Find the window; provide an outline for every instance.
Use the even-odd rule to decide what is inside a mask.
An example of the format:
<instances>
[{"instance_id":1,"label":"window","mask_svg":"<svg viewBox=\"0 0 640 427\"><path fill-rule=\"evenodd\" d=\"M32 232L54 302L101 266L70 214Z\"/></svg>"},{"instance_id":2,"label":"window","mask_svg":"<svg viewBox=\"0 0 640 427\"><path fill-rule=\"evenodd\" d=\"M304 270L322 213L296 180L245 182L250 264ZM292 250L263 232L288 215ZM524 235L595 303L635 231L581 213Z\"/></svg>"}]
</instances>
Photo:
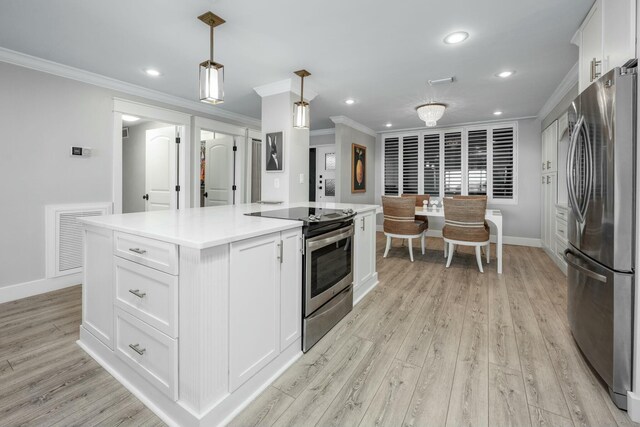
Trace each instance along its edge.
<instances>
[{"instance_id":1,"label":"window","mask_svg":"<svg viewBox=\"0 0 640 427\"><path fill-rule=\"evenodd\" d=\"M412 194L429 194L435 197L455 195L487 195L490 203L517 203L517 124L500 124L436 131L432 130L396 136L388 136L383 138L384 168L384 195Z\"/></svg>"}]
</instances>

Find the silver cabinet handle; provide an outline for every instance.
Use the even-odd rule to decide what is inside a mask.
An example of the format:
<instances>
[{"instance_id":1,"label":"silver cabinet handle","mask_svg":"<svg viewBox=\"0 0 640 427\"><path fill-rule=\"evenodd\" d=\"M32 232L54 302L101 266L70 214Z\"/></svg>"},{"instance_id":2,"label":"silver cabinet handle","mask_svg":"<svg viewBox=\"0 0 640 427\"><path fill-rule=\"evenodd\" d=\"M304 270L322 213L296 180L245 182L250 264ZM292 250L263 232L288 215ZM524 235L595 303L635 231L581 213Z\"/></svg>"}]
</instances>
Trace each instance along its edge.
<instances>
[{"instance_id":1,"label":"silver cabinet handle","mask_svg":"<svg viewBox=\"0 0 640 427\"><path fill-rule=\"evenodd\" d=\"M142 255L146 253L148 251L138 248L129 248L129 251L136 253L140 255Z\"/></svg>"},{"instance_id":2,"label":"silver cabinet handle","mask_svg":"<svg viewBox=\"0 0 640 427\"><path fill-rule=\"evenodd\" d=\"M365 228L365 218L361 218L361 228L364 232Z\"/></svg>"},{"instance_id":3,"label":"silver cabinet handle","mask_svg":"<svg viewBox=\"0 0 640 427\"><path fill-rule=\"evenodd\" d=\"M281 239L280 243L277 244L278 248L278 252L277 259L279 260L282 265L283 261L283 242Z\"/></svg>"},{"instance_id":4,"label":"silver cabinet handle","mask_svg":"<svg viewBox=\"0 0 640 427\"><path fill-rule=\"evenodd\" d=\"M562 229L558 229L558 230L560 233L564 233L566 231Z\"/></svg>"},{"instance_id":5,"label":"silver cabinet handle","mask_svg":"<svg viewBox=\"0 0 640 427\"><path fill-rule=\"evenodd\" d=\"M546 181L547 184L551 183L550 182L550 176L547 176Z\"/></svg>"},{"instance_id":6,"label":"silver cabinet handle","mask_svg":"<svg viewBox=\"0 0 640 427\"><path fill-rule=\"evenodd\" d=\"M141 349L139 344L129 344L129 347L133 350L140 355L143 355L146 351L147 350L143 348Z\"/></svg>"},{"instance_id":7,"label":"silver cabinet handle","mask_svg":"<svg viewBox=\"0 0 640 427\"><path fill-rule=\"evenodd\" d=\"M598 60L594 57L591 62L591 71L590 82L592 82L598 78L602 75L598 72L597 73L597 68L600 64L601 66L601 61Z\"/></svg>"},{"instance_id":8,"label":"silver cabinet handle","mask_svg":"<svg viewBox=\"0 0 640 427\"><path fill-rule=\"evenodd\" d=\"M551 162L549 161L545 162L547 163L547 169L550 169L551 165Z\"/></svg>"},{"instance_id":9,"label":"silver cabinet handle","mask_svg":"<svg viewBox=\"0 0 640 427\"><path fill-rule=\"evenodd\" d=\"M542 162L542 170L545 170L545 162Z\"/></svg>"},{"instance_id":10,"label":"silver cabinet handle","mask_svg":"<svg viewBox=\"0 0 640 427\"><path fill-rule=\"evenodd\" d=\"M137 289L130 289L129 292L130 293L134 295L139 298L143 298L146 294L147 293L141 292Z\"/></svg>"}]
</instances>

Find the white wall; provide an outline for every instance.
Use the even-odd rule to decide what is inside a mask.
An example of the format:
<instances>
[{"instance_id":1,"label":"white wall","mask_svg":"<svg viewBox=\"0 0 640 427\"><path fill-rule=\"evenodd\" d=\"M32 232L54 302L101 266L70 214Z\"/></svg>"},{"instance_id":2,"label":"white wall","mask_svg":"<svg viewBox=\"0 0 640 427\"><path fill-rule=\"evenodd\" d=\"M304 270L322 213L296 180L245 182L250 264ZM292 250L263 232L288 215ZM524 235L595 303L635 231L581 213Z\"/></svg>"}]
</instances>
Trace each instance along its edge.
<instances>
[{"instance_id":1,"label":"white wall","mask_svg":"<svg viewBox=\"0 0 640 427\"><path fill-rule=\"evenodd\" d=\"M220 118L122 93L37 71L0 62L0 127L3 131L0 160L0 178L3 200L0 216L0 288L45 278L45 253L44 206L50 204L112 202L112 166L113 98L118 97L222 121ZM88 158L70 158L69 153L71 145L93 147L93 155Z\"/></svg>"},{"instance_id":2,"label":"white wall","mask_svg":"<svg viewBox=\"0 0 640 427\"><path fill-rule=\"evenodd\" d=\"M501 204L489 205L490 208L501 209L503 217L503 236L533 239L540 239L540 232L541 222L539 172L538 166L541 160L541 122L537 119L517 120L518 126L518 203L514 205ZM382 180L382 155L376 160L376 203L381 204ZM429 230L441 230L443 222L429 219ZM379 136L377 142L378 152L382 153L382 137ZM378 224L382 223L381 215L378 215Z\"/></svg>"},{"instance_id":3,"label":"white wall","mask_svg":"<svg viewBox=\"0 0 640 427\"><path fill-rule=\"evenodd\" d=\"M332 134L318 135L311 135L309 141L309 145L311 146L326 145L335 144L335 135L333 132Z\"/></svg>"},{"instance_id":4,"label":"white wall","mask_svg":"<svg viewBox=\"0 0 640 427\"><path fill-rule=\"evenodd\" d=\"M345 124L336 124L335 138L337 155L336 160L337 177L336 184L336 191L337 201L343 203L352 203L373 204L375 201L376 190L375 179L376 138L353 128ZM367 147L365 171L366 192L356 193L351 193L351 175L352 171L351 158L352 143Z\"/></svg>"}]
</instances>

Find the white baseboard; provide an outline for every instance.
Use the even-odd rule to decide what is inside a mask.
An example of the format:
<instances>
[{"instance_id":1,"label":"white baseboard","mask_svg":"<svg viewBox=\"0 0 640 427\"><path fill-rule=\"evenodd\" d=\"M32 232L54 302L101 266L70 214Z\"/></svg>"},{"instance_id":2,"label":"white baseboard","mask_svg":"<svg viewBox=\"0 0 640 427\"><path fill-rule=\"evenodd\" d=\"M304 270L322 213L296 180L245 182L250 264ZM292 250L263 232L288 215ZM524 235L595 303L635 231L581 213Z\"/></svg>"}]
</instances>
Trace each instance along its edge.
<instances>
[{"instance_id":1,"label":"white baseboard","mask_svg":"<svg viewBox=\"0 0 640 427\"><path fill-rule=\"evenodd\" d=\"M631 391L627 391L627 412L632 421L636 422L640 422L640 395L635 393Z\"/></svg>"},{"instance_id":2,"label":"white baseboard","mask_svg":"<svg viewBox=\"0 0 640 427\"><path fill-rule=\"evenodd\" d=\"M537 238L533 238L512 236L503 236L503 244L522 246L537 247L537 248L542 247L541 239ZM430 229L426 232L428 237L442 238L442 230L436 230ZM491 242L496 244L496 235L491 235ZM383 232L383 225L377 225L377 231Z\"/></svg>"},{"instance_id":3,"label":"white baseboard","mask_svg":"<svg viewBox=\"0 0 640 427\"><path fill-rule=\"evenodd\" d=\"M81 284L82 280L82 272L73 274L51 278L46 278L33 281L0 287L0 303L4 303L52 291L57 290L76 285Z\"/></svg>"},{"instance_id":4,"label":"white baseboard","mask_svg":"<svg viewBox=\"0 0 640 427\"><path fill-rule=\"evenodd\" d=\"M358 287L354 289L353 304L354 306L358 303L372 290L379 284L378 278L378 274L376 271L369 280L365 283L361 283Z\"/></svg>"}]
</instances>

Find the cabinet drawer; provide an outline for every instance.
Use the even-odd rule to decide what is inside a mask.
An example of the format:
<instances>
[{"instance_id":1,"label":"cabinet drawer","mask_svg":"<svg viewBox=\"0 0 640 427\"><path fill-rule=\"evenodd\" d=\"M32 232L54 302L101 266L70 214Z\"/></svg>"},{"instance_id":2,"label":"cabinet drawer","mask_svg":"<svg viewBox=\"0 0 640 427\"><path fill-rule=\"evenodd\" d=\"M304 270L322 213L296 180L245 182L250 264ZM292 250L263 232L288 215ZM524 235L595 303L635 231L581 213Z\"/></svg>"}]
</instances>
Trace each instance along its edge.
<instances>
[{"instance_id":1,"label":"cabinet drawer","mask_svg":"<svg viewBox=\"0 0 640 427\"><path fill-rule=\"evenodd\" d=\"M178 361L177 355L178 353L177 340L172 339L136 318L117 308L116 313L116 355L140 375L170 398L176 401L178 397L177 383Z\"/></svg>"},{"instance_id":2,"label":"cabinet drawer","mask_svg":"<svg viewBox=\"0 0 640 427\"><path fill-rule=\"evenodd\" d=\"M564 252L567 248L567 244L559 239L556 239L555 246L555 254L559 259L562 264L566 265L566 263L564 260Z\"/></svg>"},{"instance_id":3,"label":"cabinet drawer","mask_svg":"<svg viewBox=\"0 0 640 427\"><path fill-rule=\"evenodd\" d=\"M556 207L556 217L560 219L560 220L564 220L566 223L568 216L568 211L565 209Z\"/></svg>"},{"instance_id":4,"label":"cabinet drawer","mask_svg":"<svg viewBox=\"0 0 640 427\"><path fill-rule=\"evenodd\" d=\"M161 241L119 232L114 233L114 254L134 262L174 275L178 275L178 250L176 245Z\"/></svg>"},{"instance_id":5,"label":"cabinet drawer","mask_svg":"<svg viewBox=\"0 0 640 427\"><path fill-rule=\"evenodd\" d=\"M556 217L556 237L560 239L565 242L567 241L567 222L562 220L558 217L557 219Z\"/></svg>"},{"instance_id":6,"label":"cabinet drawer","mask_svg":"<svg viewBox=\"0 0 640 427\"><path fill-rule=\"evenodd\" d=\"M114 257L114 275L116 287L116 304L122 309L147 323L173 338L177 338L178 277L117 257Z\"/></svg>"}]
</instances>

